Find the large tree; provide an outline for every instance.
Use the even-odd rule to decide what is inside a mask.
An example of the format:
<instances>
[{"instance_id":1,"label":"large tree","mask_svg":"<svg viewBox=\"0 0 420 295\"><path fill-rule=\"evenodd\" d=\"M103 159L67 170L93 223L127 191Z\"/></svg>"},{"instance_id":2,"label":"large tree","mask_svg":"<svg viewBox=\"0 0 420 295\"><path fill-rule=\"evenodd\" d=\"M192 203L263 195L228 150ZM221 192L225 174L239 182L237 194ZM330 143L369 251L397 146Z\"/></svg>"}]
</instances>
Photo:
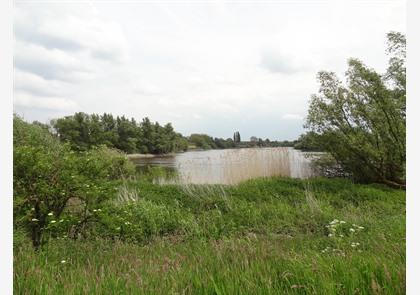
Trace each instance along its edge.
<instances>
[{"instance_id":1,"label":"large tree","mask_svg":"<svg viewBox=\"0 0 420 295\"><path fill-rule=\"evenodd\" d=\"M366 182L380 182L399 187L405 187L405 152L406 94L406 70L405 66L406 52L406 39L402 33L392 32L387 35L388 39L387 52L390 56L388 68L385 74L381 74L363 64L359 59L349 59L348 64L349 68L346 73L347 83L342 83L334 73L322 71L318 75L320 86L319 94L312 96L306 123L306 127L317 134L320 147L331 154L341 166L351 173L356 180Z\"/></svg>"}]
</instances>

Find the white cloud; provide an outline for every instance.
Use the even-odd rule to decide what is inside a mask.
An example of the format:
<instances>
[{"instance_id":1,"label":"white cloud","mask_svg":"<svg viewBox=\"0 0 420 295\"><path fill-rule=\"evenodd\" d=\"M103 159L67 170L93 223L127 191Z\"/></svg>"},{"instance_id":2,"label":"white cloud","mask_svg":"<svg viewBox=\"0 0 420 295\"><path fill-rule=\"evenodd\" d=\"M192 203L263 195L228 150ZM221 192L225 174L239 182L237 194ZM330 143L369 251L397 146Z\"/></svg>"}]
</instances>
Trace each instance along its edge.
<instances>
[{"instance_id":1,"label":"white cloud","mask_svg":"<svg viewBox=\"0 0 420 295\"><path fill-rule=\"evenodd\" d=\"M303 5L299 1L275 3L198 3L193 5L164 3L123 3L99 2L63 4L57 3L16 3L15 26L15 105L17 111L24 110L27 118L42 120L76 111L101 113L106 112L140 119L146 116L163 123L172 122L175 128L182 133L204 132L217 137L232 136L232 131L239 130L245 139L254 136L287 139L297 138L302 131L302 118L306 112L310 95L317 92L316 71L329 70L343 73L346 69L346 60L350 57L358 57L372 67L383 70L388 59L384 53L386 32L392 30L405 31L405 2L401 0L376 2L353 1L340 1L339 5L332 1L313 2ZM59 107L60 113L50 109Z\"/></svg>"},{"instance_id":2,"label":"white cloud","mask_svg":"<svg viewBox=\"0 0 420 295\"><path fill-rule=\"evenodd\" d=\"M15 91L14 98L14 103L15 107L52 110L63 111L74 111L78 107L77 103L72 100L66 98L60 97L49 97L35 96L25 92Z\"/></svg>"}]
</instances>

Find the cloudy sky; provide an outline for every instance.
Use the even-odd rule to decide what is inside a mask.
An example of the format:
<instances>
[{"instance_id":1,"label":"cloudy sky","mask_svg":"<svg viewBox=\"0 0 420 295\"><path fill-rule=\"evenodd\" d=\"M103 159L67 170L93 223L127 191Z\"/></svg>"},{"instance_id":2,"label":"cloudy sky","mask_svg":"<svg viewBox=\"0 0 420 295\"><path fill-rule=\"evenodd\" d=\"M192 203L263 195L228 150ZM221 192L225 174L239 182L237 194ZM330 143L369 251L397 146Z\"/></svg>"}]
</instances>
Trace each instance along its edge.
<instances>
[{"instance_id":1,"label":"cloudy sky","mask_svg":"<svg viewBox=\"0 0 420 295\"><path fill-rule=\"evenodd\" d=\"M301 133L310 95L317 92L316 73L320 70L334 71L342 75L346 69L346 62L349 57L356 57L381 72L386 68L385 34L392 30L405 32L405 1L396 0L312 1L303 0L287 1L131 1L72 1L58 3L53 1L15 1L14 111L30 121L37 120L44 122L79 111L90 113L111 113L140 119L146 116L161 123L172 122L176 130L186 135L193 133L206 133L216 137L232 137L234 130L239 130L243 139L255 136L274 139L295 139Z\"/></svg>"}]
</instances>

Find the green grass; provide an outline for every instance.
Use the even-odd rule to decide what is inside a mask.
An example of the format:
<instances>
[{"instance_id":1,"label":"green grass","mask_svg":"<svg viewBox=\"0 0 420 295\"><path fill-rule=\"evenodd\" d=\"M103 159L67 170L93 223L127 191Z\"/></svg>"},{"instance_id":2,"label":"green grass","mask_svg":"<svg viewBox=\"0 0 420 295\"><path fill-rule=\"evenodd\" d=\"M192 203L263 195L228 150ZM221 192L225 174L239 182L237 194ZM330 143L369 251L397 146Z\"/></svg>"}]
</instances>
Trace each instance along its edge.
<instances>
[{"instance_id":1,"label":"green grass","mask_svg":"<svg viewBox=\"0 0 420 295\"><path fill-rule=\"evenodd\" d=\"M253 179L236 186L161 186L142 181L133 181L126 186L137 195L136 201L118 204L112 203L101 212L109 225L95 228L86 240L53 239L38 253L34 252L26 238L16 232L14 251L14 289L16 294L405 294L405 192L376 185L357 185L345 180L315 179L308 181L285 178ZM113 227L128 220L131 224L123 234L111 232ZM333 219L345 221L333 227L327 227Z\"/></svg>"}]
</instances>

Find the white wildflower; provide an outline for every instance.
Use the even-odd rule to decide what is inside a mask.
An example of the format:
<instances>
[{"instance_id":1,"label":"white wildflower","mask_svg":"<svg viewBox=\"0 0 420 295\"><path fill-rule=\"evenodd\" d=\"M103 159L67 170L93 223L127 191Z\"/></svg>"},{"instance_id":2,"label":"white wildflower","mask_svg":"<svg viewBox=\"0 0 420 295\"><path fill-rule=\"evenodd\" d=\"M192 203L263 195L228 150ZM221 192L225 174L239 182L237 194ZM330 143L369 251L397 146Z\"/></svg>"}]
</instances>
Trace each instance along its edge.
<instances>
[{"instance_id":1,"label":"white wildflower","mask_svg":"<svg viewBox=\"0 0 420 295\"><path fill-rule=\"evenodd\" d=\"M331 233L327 235L329 236L327 237L332 237L334 235Z\"/></svg>"},{"instance_id":2,"label":"white wildflower","mask_svg":"<svg viewBox=\"0 0 420 295\"><path fill-rule=\"evenodd\" d=\"M346 222L342 220L341 219L340 224L345 224Z\"/></svg>"},{"instance_id":3,"label":"white wildflower","mask_svg":"<svg viewBox=\"0 0 420 295\"><path fill-rule=\"evenodd\" d=\"M66 263L66 260L61 260L62 265L63 264Z\"/></svg>"},{"instance_id":4,"label":"white wildflower","mask_svg":"<svg viewBox=\"0 0 420 295\"><path fill-rule=\"evenodd\" d=\"M53 212L51 212L47 214L49 215L47 216L53 216Z\"/></svg>"},{"instance_id":5,"label":"white wildflower","mask_svg":"<svg viewBox=\"0 0 420 295\"><path fill-rule=\"evenodd\" d=\"M50 224L51 222L52 224L57 222L55 220L51 220Z\"/></svg>"},{"instance_id":6,"label":"white wildflower","mask_svg":"<svg viewBox=\"0 0 420 295\"><path fill-rule=\"evenodd\" d=\"M348 230L351 232L355 232L355 229L351 228Z\"/></svg>"},{"instance_id":7,"label":"white wildflower","mask_svg":"<svg viewBox=\"0 0 420 295\"><path fill-rule=\"evenodd\" d=\"M39 221L38 219L34 218L30 221L36 222Z\"/></svg>"}]
</instances>

